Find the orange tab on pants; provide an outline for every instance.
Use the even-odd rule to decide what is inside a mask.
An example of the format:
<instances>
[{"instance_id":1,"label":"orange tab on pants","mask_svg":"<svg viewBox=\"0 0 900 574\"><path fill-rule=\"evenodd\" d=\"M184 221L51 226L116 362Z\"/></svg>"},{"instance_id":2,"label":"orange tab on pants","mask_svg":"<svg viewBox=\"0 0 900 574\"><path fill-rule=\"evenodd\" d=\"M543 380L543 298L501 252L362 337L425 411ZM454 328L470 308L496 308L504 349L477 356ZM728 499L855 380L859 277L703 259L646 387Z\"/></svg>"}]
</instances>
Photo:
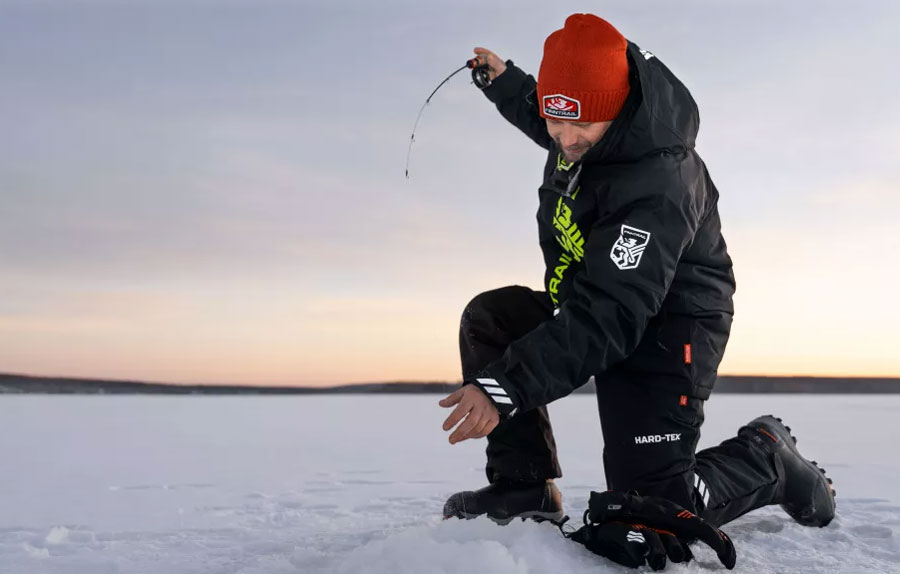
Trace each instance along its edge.
<instances>
[{"instance_id":1,"label":"orange tab on pants","mask_svg":"<svg viewBox=\"0 0 900 574\"><path fill-rule=\"evenodd\" d=\"M684 347L684 360L685 364L691 364L692 361L691 344L685 344Z\"/></svg>"}]
</instances>

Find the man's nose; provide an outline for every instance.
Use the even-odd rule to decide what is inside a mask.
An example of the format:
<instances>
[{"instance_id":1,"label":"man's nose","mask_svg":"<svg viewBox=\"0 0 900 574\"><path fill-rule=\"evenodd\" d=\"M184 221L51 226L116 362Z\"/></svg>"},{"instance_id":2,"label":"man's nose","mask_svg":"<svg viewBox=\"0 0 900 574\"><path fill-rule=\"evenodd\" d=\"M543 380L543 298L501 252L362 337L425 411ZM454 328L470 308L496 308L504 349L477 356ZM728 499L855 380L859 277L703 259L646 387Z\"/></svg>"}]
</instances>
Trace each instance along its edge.
<instances>
[{"instance_id":1,"label":"man's nose","mask_svg":"<svg viewBox=\"0 0 900 574\"><path fill-rule=\"evenodd\" d=\"M568 126L564 126L560 133L559 139L561 144L564 148L574 146L578 141L578 136L572 128Z\"/></svg>"}]
</instances>

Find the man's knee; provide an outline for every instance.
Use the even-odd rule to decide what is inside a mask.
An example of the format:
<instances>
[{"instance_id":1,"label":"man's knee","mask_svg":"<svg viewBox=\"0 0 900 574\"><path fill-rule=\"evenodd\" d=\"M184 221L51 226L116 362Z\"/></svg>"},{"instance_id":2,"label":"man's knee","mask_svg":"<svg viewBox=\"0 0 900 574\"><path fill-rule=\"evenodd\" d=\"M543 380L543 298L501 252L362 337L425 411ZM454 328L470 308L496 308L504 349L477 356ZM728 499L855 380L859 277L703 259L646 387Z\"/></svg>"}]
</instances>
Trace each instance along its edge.
<instances>
[{"instance_id":1,"label":"man's knee","mask_svg":"<svg viewBox=\"0 0 900 574\"><path fill-rule=\"evenodd\" d=\"M527 287L519 286L507 286L483 292L475 296L466 306L466 310L473 309L491 309L500 306L505 306L509 301L520 298L524 292L532 292Z\"/></svg>"},{"instance_id":2,"label":"man's knee","mask_svg":"<svg viewBox=\"0 0 900 574\"><path fill-rule=\"evenodd\" d=\"M668 465L662 465L656 468L622 468L622 461L611 461L608 454L604 452L604 462L608 467L611 463L611 468L607 468L607 489L621 491L634 491L643 496L654 496L664 498L672 501L691 511L696 511L693 483L694 479L694 472L690 461L677 460Z\"/></svg>"},{"instance_id":3,"label":"man's knee","mask_svg":"<svg viewBox=\"0 0 900 574\"><path fill-rule=\"evenodd\" d=\"M461 318L461 327L484 320L493 320L497 317L514 313L516 309L520 309L535 305L539 295L527 287L515 285L491 290L478 294L466 305Z\"/></svg>"}]
</instances>

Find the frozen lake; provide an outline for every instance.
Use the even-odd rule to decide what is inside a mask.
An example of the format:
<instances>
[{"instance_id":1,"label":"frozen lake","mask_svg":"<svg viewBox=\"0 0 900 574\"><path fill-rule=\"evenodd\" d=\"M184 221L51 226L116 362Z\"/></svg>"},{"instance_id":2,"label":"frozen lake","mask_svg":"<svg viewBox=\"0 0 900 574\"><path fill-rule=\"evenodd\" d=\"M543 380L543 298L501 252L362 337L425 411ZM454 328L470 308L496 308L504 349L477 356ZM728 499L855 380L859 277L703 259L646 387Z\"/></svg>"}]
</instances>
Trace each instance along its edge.
<instances>
[{"instance_id":1,"label":"frozen lake","mask_svg":"<svg viewBox=\"0 0 900 574\"><path fill-rule=\"evenodd\" d=\"M439 426L448 412L436 405L440 395L387 396L200 397L28 396L5 395L0 400L0 573L160 573L459 573L628 572L561 538L552 525L517 522L502 528L486 520L441 521L443 500L452 492L484 485L484 440L450 446ZM760 414L780 415L794 429L801 451L827 469L838 493L838 517L825 529L801 528L776 507L757 511L723 528L733 537L738 553L737 572L900 572L900 449L897 445L900 396L852 396L714 395L707 405L702 448L733 435L740 425ZM589 490L603 488L600 429L593 396L573 396L550 405L564 476L559 482L567 512L577 521L586 505ZM674 572L722 570L712 553L698 549L698 563L668 568Z\"/></svg>"}]
</instances>

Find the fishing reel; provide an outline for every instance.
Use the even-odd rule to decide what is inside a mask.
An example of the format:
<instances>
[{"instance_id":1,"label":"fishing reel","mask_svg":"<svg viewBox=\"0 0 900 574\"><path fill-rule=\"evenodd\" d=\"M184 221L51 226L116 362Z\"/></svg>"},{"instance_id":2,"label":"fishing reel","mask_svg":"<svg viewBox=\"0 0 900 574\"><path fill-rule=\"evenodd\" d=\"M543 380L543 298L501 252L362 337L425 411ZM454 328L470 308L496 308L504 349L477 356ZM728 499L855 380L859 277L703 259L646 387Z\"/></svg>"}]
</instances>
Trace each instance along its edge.
<instances>
[{"instance_id":1,"label":"fishing reel","mask_svg":"<svg viewBox=\"0 0 900 574\"><path fill-rule=\"evenodd\" d=\"M465 66L472 70L471 73L474 85L483 90L491 84L490 71L488 65L479 63L479 58L477 57L467 61Z\"/></svg>"}]
</instances>

